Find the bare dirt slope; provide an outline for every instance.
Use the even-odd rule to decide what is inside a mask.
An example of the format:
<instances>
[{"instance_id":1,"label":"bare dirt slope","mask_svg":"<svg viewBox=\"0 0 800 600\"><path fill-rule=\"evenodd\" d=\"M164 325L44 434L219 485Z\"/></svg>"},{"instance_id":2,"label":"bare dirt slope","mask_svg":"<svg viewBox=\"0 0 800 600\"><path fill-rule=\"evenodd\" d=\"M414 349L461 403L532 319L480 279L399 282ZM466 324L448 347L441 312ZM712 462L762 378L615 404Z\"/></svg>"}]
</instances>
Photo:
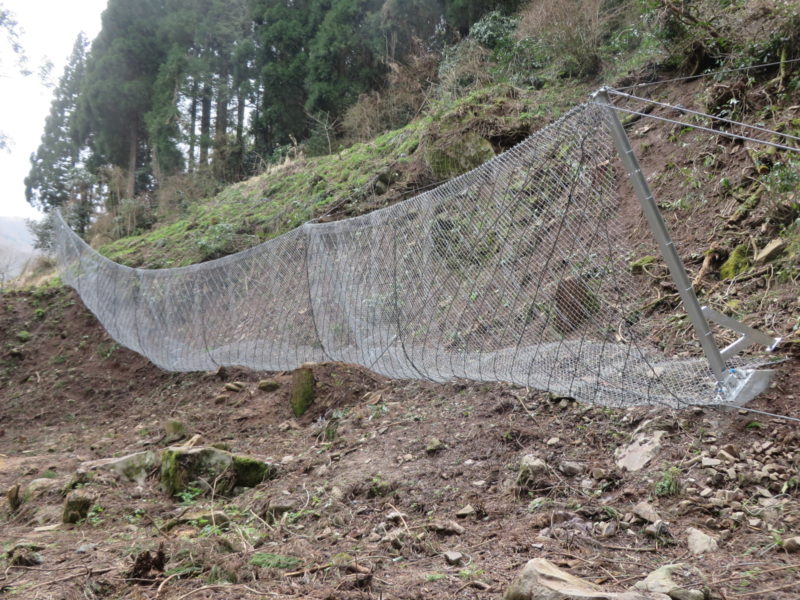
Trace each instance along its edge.
<instances>
[{"instance_id":1,"label":"bare dirt slope","mask_svg":"<svg viewBox=\"0 0 800 600\"><path fill-rule=\"evenodd\" d=\"M20 485L21 506L12 511L7 502L0 510L3 561L0 596L11 598L226 598L293 597L330 598L499 598L527 560L540 556L609 590L623 591L662 564L687 563L685 583L712 598L797 598L800 554L790 554L788 540L800 534L800 435L795 423L736 411L644 409L621 411L586 406L503 385L447 384L387 380L347 365L316 365L317 398L307 415L294 420L289 405L291 375L236 371L211 374L166 374L111 341L70 291L58 289L4 295L0 324L0 490ZM230 498L193 490L173 499L161 491L156 469L141 486L99 469L79 476L84 462L165 446L163 424L168 420L179 420L207 443L226 443L231 450L275 462L279 476ZM782 364L775 386L752 406L796 416L797 358ZM632 474L617 466L614 453L641 433L663 440L660 452L644 470ZM76 487L93 498L89 514L75 525L61 524L65 490ZM686 537L692 526L717 539L718 549L702 555L691 554ZM528 480L518 477L525 454L544 460L547 469ZM650 503L663 523L654 525L634 514L642 500ZM265 393L256 384L268 376L281 386ZM244 384L240 392L225 389L233 380Z\"/></svg>"}]
</instances>

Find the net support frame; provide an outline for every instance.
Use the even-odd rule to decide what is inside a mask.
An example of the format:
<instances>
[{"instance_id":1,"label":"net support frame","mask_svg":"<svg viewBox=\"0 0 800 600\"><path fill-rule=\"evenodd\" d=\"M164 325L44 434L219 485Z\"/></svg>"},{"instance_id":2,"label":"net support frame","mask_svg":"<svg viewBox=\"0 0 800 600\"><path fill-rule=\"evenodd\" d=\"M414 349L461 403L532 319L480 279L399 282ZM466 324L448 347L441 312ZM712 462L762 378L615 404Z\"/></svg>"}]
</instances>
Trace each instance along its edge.
<instances>
[{"instance_id":1,"label":"net support frame","mask_svg":"<svg viewBox=\"0 0 800 600\"><path fill-rule=\"evenodd\" d=\"M593 100L607 109L608 117L607 121L615 148L627 173L663 259L667 265L712 373L718 383L717 392L723 405L730 406L740 406L764 391L768 386L775 371L767 369L738 369L728 368L726 361L734 355L755 344L764 345L769 352L775 350L782 338L774 338L699 303L682 261L676 249L627 134L612 102L607 87L601 87L590 96ZM741 334L740 338L721 351L715 342L709 321Z\"/></svg>"}]
</instances>

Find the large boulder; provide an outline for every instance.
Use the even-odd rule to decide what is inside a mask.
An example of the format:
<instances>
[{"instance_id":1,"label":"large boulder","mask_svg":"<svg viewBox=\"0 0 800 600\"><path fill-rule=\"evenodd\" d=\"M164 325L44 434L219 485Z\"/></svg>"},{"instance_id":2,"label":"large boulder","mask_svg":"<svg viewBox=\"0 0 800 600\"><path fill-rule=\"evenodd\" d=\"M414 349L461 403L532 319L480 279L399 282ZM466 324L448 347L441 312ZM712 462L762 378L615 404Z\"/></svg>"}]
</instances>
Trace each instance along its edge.
<instances>
[{"instance_id":1,"label":"large boulder","mask_svg":"<svg viewBox=\"0 0 800 600\"><path fill-rule=\"evenodd\" d=\"M667 595L656 592L647 592L631 591L619 593L615 592L606 592L596 585L574 576L559 568L545 559L537 558L529 561L507 589L504 595L504 600L671 600Z\"/></svg>"},{"instance_id":2,"label":"large boulder","mask_svg":"<svg viewBox=\"0 0 800 600\"><path fill-rule=\"evenodd\" d=\"M265 480L273 478L277 473L274 466L260 460L236 454L213 447L192 447L178 446L165 449L162 454L161 465L161 481L164 491L173 496L193 486L208 489L213 488L217 494L228 494L236 487L253 487Z\"/></svg>"},{"instance_id":3,"label":"large boulder","mask_svg":"<svg viewBox=\"0 0 800 600\"><path fill-rule=\"evenodd\" d=\"M143 485L150 471L154 469L159 463L160 459L160 453L149 450L126 455L121 457L116 457L86 462L81 464L81 469L85 471L104 470L112 473L124 479Z\"/></svg>"},{"instance_id":4,"label":"large boulder","mask_svg":"<svg viewBox=\"0 0 800 600\"><path fill-rule=\"evenodd\" d=\"M448 179L460 175L481 165L495 156L494 150L491 143L476 133L472 132L467 132L454 136L444 136L438 139L430 141L425 147L424 156L425 163L437 179Z\"/></svg>"}]
</instances>

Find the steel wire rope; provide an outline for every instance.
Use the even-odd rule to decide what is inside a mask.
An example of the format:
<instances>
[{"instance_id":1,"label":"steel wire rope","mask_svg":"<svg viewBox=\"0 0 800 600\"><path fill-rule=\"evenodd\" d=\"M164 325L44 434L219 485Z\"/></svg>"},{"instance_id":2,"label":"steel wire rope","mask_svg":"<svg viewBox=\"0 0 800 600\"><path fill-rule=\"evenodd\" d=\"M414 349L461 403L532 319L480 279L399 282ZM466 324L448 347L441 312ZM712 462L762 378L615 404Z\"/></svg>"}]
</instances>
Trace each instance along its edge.
<instances>
[{"instance_id":1,"label":"steel wire rope","mask_svg":"<svg viewBox=\"0 0 800 600\"><path fill-rule=\"evenodd\" d=\"M779 132L771 129L705 113L681 106L677 106L662 102L625 93L609 88L607 93L623 98L650 104L664 108L700 117L705 118L732 125L797 141L800 141L800 136Z\"/></svg>"},{"instance_id":2,"label":"steel wire rope","mask_svg":"<svg viewBox=\"0 0 800 600\"><path fill-rule=\"evenodd\" d=\"M747 71L757 69L766 68L799 62L800 58L796 58L783 61L777 61L742 67L717 70L692 75L635 84L616 88L617 90L636 89L661 85L665 84L698 79L708 77L713 77L725 74Z\"/></svg>"},{"instance_id":3,"label":"steel wire rope","mask_svg":"<svg viewBox=\"0 0 800 600\"><path fill-rule=\"evenodd\" d=\"M800 148L779 144L765 140L742 135L693 124L629 109L617 105L613 105L615 109L626 113L656 120L695 129L716 135L744 141L748 141L762 144L774 147L778 149L800 153ZM601 105L603 104L591 101L595 104Z\"/></svg>"}]
</instances>

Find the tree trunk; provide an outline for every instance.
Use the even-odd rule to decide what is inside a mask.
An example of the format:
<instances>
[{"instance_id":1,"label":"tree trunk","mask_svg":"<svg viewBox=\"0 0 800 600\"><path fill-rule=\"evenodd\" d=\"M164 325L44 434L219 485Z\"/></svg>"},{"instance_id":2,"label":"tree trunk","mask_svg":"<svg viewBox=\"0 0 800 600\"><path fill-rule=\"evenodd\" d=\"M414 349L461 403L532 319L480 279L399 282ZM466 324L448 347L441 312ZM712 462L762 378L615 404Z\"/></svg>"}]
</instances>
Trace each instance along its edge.
<instances>
[{"instance_id":1,"label":"tree trunk","mask_svg":"<svg viewBox=\"0 0 800 600\"><path fill-rule=\"evenodd\" d=\"M208 165L208 156L210 141L211 110L212 106L212 88L208 83L204 83L202 92L201 103L200 147L199 158L199 169Z\"/></svg>"},{"instance_id":2,"label":"tree trunk","mask_svg":"<svg viewBox=\"0 0 800 600\"><path fill-rule=\"evenodd\" d=\"M195 167L196 135L197 110L198 106L197 98L198 86L197 81L195 78L192 83L191 93L190 114L189 150L188 157L188 172L193 172Z\"/></svg>"},{"instance_id":3,"label":"tree trunk","mask_svg":"<svg viewBox=\"0 0 800 600\"><path fill-rule=\"evenodd\" d=\"M227 180L229 175L228 170L228 164L229 152L227 135L228 119L229 80L226 66L223 67L219 77L216 112L213 169L215 176L221 180Z\"/></svg>"},{"instance_id":4,"label":"tree trunk","mask_svg":"<svg viewBox=\"0 0 800 600\"><path fill-rule=\"evenodd\" d=\"M135 123L131 125L129 144L129 152L126 184L125 197L128 199L133 199L135 194L136 166L138 139L138 129Z\"/></svg>"},{"instance_id":5,"label":"tree trunk","mask_svg":"<svg viewBox=\"0 0 800 600\"><path fill-rule=\"evenodd\" d=\"M237 114L236 137L236 144L239 149L243 151L244 145L243 133L244 131L245 106L246 100L244 92L240 83L240 85L237 94Z\"/></svg>"}]
</instances>

